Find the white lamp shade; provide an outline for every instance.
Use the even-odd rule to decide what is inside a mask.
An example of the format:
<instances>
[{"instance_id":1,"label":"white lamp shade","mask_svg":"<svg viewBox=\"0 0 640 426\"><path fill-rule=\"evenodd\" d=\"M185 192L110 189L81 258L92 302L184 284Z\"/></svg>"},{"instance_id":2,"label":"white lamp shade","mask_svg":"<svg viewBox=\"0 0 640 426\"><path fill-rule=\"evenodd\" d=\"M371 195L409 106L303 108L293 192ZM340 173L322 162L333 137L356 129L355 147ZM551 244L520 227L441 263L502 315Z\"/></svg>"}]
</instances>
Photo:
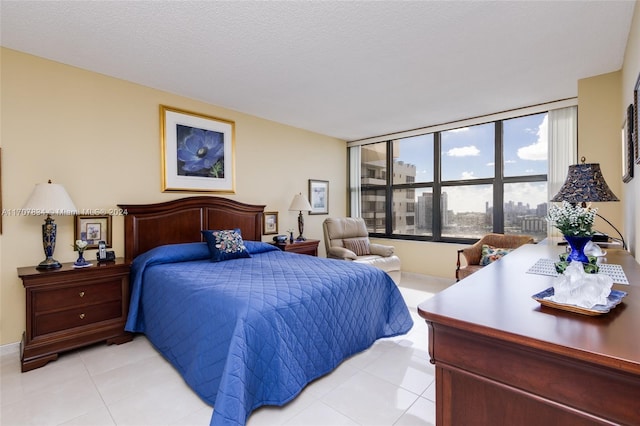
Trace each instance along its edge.
<instances>
[{"instance_id":1,"label":"white lamp shade","mask_svg":"<svg viewBox=\"0 0 640 426\"><path fill-rule=\"evenodd\" d=\"M307 200L300 192L299 194L295 195L293 199L289 208L289 211L308 211L312 210L310 203Z\"/></svg>"},{"instance_id":2,"label":"white lamp shade","mask_svg":"<svg viewBox=\"0 0 640 426\"><path fill-rule=\"evenodd\" d=\"M22 208L27 213L31 215L41 215L45 214L56 215L73 215L78 212L72 200L62 185L58 184L54 184L49 181L49 183L37 184Z\"/></svg>"}]
</instances>

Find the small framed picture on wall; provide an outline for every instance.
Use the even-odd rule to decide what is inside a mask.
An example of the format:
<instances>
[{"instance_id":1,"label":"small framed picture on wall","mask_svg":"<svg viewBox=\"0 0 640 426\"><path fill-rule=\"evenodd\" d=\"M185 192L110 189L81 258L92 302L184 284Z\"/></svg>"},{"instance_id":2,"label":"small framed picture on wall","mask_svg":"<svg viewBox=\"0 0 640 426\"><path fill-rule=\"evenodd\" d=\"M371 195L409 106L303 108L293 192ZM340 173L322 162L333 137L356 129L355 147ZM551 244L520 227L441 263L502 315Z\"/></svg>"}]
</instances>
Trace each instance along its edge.
<instances>
[{"instance_id":1,"label":"small framed picture on wall","mask_svg":"<svg viewBox=\"0 0 640 426\"><path fill-rule=\"evenodd\" d=\"M265 212L263 216L263 235L278 234L278 212Z\"/></svg>"},{"instance_id":2,"label":"small framed picture on wall","mask_svg":"<svg viewBox=\"0 0 640 426\"><path fill-rule=\"evenodd\" d=\"M310 215L315 214L328 214L329 210L328 211L329 182L322 180L317 180L309 179L309 201L312 209L309 213Z\"/></svg>"}]
</instances>

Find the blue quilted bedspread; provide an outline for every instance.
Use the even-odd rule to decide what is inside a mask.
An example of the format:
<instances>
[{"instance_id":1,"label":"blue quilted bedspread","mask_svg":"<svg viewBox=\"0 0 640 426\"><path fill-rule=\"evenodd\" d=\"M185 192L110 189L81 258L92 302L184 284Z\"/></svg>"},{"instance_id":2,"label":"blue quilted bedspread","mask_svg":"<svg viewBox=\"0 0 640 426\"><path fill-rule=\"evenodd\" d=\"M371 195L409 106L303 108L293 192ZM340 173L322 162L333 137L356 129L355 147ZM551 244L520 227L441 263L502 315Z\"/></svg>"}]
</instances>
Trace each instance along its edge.
<instances>
[{"instance_id":1,"label":"blue quilted bedspread","mask_svg":"<svg viewBox=\"0 0 640 426\"><path fill-rule=\"evenodd\" d=\"M407 333L413 323L405 303L392 279L382 271L366 265L283 252L269 244L245 241L251 257L210 263L206 243L183 244L158 247L136 258L132 266L132 290L130 310L126 330L145 333L154 346L171 362L197 394L214 407L211 425L243 425L252 411L262 405L283 405L292 399L311 381L331 371L346 358L370 347L376 339Z\"/></svg>"}]
</instances>

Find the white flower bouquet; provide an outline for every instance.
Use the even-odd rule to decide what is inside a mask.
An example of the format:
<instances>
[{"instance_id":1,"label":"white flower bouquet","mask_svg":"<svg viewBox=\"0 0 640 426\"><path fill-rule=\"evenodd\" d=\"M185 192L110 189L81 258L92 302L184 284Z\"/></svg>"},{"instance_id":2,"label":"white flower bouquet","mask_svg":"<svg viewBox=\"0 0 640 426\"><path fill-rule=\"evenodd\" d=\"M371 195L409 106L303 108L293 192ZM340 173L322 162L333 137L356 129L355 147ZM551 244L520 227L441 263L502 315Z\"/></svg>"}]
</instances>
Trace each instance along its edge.
<instances>
[{"instance_id":1,"label":"white flower bouquet","mask_svg":"<svg viewBox=\"0 0 640 426\"><path fill-rule=\"evenodd\" d=\"M88 244L88 242L83 240L76 240L75 243L74 247L81 255L86 248Z\"/></svg>"},{"instance_id":2,"label":"white flower bouquet","mask_svg":"<svg viewBox=\"0 0 640 426\"><path fill-rule=\"evenodd\" d=\"M548 222L560 230L561 233L566 236L576 236L585 237L593 235L593 225L598 208L583 207L577 204L573 206L570 202L563 201L561 206L556 205L552 205L549 210L547 218Z\"/></svg>"}]
</instances>

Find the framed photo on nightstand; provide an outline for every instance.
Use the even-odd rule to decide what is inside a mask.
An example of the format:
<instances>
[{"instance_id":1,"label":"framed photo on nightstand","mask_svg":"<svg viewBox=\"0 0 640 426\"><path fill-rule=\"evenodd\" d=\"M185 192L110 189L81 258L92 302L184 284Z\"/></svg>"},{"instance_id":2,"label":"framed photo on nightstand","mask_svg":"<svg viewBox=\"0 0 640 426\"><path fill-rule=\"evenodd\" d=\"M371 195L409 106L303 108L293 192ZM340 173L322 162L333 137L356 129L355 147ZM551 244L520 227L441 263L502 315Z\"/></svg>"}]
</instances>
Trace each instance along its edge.
<instances>
[{"instance_id":1,"label":"framed photo on nightstand","mask_svg":"<svg viewBox=\"0 0 640 426\"><path fill-rule=\"evenodd\" d=\"M74 234L74 240L80 240L88 242L87 249L98 249L98 241L105 241L107 249L112 247L112 234L111 230L112 220L112 215L76 215L76 224Z\"/></svg>"}]
</instances>

